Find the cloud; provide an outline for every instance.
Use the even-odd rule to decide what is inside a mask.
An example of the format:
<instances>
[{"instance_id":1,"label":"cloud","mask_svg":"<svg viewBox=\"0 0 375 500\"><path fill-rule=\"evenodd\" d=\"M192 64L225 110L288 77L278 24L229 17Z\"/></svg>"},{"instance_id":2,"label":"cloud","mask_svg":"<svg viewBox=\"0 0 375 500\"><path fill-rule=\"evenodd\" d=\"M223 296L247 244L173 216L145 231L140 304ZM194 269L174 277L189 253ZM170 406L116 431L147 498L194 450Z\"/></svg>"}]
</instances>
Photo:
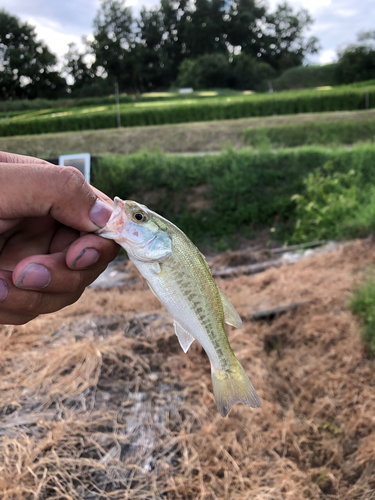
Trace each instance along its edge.
<instances>
[{"instance_id":1,"label":"cloud","mask_svg":"<svg viewBox=\"0 0 375 500\"><path fill-rule=\"evenodd\" d=\"M320 64L324 65L327 64L334 62L337 60L336 52L332 50L326 50L320 55L319 60Z\"/></svg>"},{"instance_id":2,"label":"cloud","mask_svg":"<svg viewBox=\"0 0 375 500\"><path fill-rule=\"evenodd\" d=\"M48 27L46 23L53 23L54 27L64 33L70 33L79 37L84 34L92 31L92 27L93 19L100 5L100 0L6 0L2 0L2 8L14 15L32 24L31 20L37 21L41 25Z\"/></svg>"},{"instance_id":3,"label":"cloud","mask_svg":"<svg viewBox=\"0 0 375 500\"><path fill-rule=\"evenodd\" d=\"M43 41L47 44L50 51L62 59L63 55L67 52L69 43L75 43L83 51L84 47L80 36L65 33L60 31L61 27L48 20L44 23L30 17L30 24L36 27L37 39Z\"/></svg>"},{"instance_id":4,"label":"cloud","mask_svg":"<svg viewBox=\"0 0 375 500\"><path fill-rule=\"evenodd\" d=\"M80 45L81 36L92 34L93 20L100 6L100 0L2 0L2 8L35 26L39 38L44 39L51 50L60 57L67 52L67 44L72 41ZM322 60L327 60L337 51L356 41L357 32L374 29L375 23L375 0L369 0L319 0L288 0L295 11L305 7L310 13L315 21L309 33L318 37L323 50L319 55L308 58L317 63ZM126 5L132 9L134 15L138 15L143 5L149 9L160 5L160 0L126 0ZM281 0L270 0L270 10L274 10Z\"/></svg>"}]
</instances>

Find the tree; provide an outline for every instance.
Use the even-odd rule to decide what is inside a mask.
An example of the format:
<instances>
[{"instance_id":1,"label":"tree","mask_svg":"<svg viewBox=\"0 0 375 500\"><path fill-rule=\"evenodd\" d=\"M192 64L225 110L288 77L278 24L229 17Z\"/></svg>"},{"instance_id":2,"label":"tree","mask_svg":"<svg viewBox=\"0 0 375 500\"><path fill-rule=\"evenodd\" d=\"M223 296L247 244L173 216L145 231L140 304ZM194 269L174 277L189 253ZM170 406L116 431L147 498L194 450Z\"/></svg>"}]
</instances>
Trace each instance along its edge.
<instances>
[{"instance_id":1,"label":"tree","mask_svg":"<svg viewBox=\"0 0 375 500\"><path fill-rule=\"evenodd\" d=\"M358 43L348 46L343 52L339 53L339 59L336 66L336 77L339 83L346 84L373 79L375 79L375 31L371 32L361 33L357 36Z\"/></svg>"},{"instance_id":2,"label":"tree","mask_svg":"<svg viewBox=\"0 0 375 500\"><path fill-rule=\"evenodd\" d=\"M132 79L128 76L130 71L128 54L130 54L134 40L133 29L133 20L131 10L125 6L124 0L103 0L100 8L94 20L94 39L91 43L91 48L95 57L95 61L93 65L93 70L101 70L105 72L108 78L112 81L122 81L128 83Z\"/></svg>"},{"instance_id":3,"label":"tree","mask_svg":"<svg viewBox=\"0 0 375 500\"><path fill-rule=\"evenodd\" d=\"M225 14L225 0L195 0L195 10L189 12L187 18L187 27L183 42L184 42L185 53L186 57L195 58L204 54L227 54L227 50L224 18Z\"/></svg>"},{"instance_id":4,"label":"tree","mask_svg":"<svg viewBox=\"0 0 375 500\"><path fill-rule=\"evenodd\" d=\"M169 76L171 68L171 61L169 61L163 47L164 30L163 19L161 11L156 9L148 10L143 8L140 14L140 18L137 22L138 30L137 34L138 42L134 49L136 56L136 66L135 64L136 80L140 90L169 87L170 83Z\"/></svg>"},{"instance_id":5,"label":"tree","mask_svg":"<svg viewBox=\"0 0 375 500\"><path fill-rule=\"evenodd\" d=\"M177 84L182 87L193 87L194 89L223 88L230 86L231 75L229 62L227 57L222 54L204 54L194 60L190 59L185 59L181 64L177 81Z\"/></svg>"},{"instance_id":6,"label":"tree","mask_svg":"<svg viewBox=\"0 0 375 500\"><path fill-rule=\"evenodd\" d=\"M336 72L338 83L345 84L368 80L375 79L375 51L368 46L360 45L358 46L351 46L339 55L339 59L336 66Z\"/></svg>"},{"instance_id":7,"label":"tree","mask_svg":"<svg viewBox=\"0 0 375 500\"><path fill-rule=\"evenodd\" d=\"M231 71L232 75L231 88L258 90L262 82L266 82L275 77L276 71L268 64L259 60L252 56L243 52L238 55L235 55L231 63Z\"/></svg>"},{"instance_id":8,"label":"tree","mask_svg":"<svg viewBox=\"0 0 375 500\"><path fill-rule=\"evenodd\" d=\"M161 11L164 32L163 39L162 50L170 63L169 70L169 82L175 81L180 63L187 57L186 46L186 41L189 37L189 21L188 0L177 1L171 0L161 0L160 13Z\"/></svg>"},{"instance_id":9,"label":"tree","mask_svg":"<svg viewBox=\"0 0 375 500\"><path fill-rule=\"evenodd\" d=\"M44 43L36 40L35 28L26 23L22 23L18 18L9 14L1 9L0 17L0 98L5 99L42 97L47 98L55 98L66 92L66 81L53 69L57 62L56 56L52 54Z\"/></svg>"},{"instance_id":10,"label":"tree","mask_svg":"<svg viewBox=\"0 0 375 500\"><path fill-rule=\"evenodd\" d=\"M69 47L68 52L64 56L64 65L63 70L73 79L73 83L71 86L71 90L75 91L80 89L85 86L90 85L95 77L95 74L92 69L88 67L88 66L84 60L85 54L81 54L78 49L77 45L75 43L71 43L67 46Z\"/></svg>"},{"instance_id":11,"label":"tree","mask_svg":"<svg viewBox=\"0 0 375 500\"><path fill-rule=\"evenodd\" d=\"M262 26L265 20L266 8L263 6L259 6L255 0L232 0L229 9L227 25L228 41L232 48L238 48L243 52L258 57L259 51L261 46L262 30Z\"/></svg>"},{"instance_id":12,"label":"tree","mask_svg":"<svg viewBox=\"0 0 375 500\"><path fill-rule=\"evenodd\" d=\"M302 65L304 59L307 54L313 54L318 52L318 41L316 37L305 38L305 31L309 29L313 21L306 8L294 13L292 7L285 2L277 7L276 12L266 16L266 26L263 34L261 38L261 47L257 55L263 60L279 71L283 71L289 68Z\"/></svg>"}]
</instances>

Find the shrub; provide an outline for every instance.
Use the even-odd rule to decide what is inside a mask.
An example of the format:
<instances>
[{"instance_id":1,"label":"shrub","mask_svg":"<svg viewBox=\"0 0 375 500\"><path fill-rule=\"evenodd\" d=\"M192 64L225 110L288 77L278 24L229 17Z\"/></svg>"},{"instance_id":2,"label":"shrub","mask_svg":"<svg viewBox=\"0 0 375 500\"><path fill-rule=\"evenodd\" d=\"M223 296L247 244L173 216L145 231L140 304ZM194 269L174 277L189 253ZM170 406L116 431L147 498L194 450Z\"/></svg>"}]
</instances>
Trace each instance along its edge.
<instances>
[{"instance_id":1,"label":"shrub","mask_svg":"<svg viewBox=\"0 0 375 500\"><path fill-rule=\"evenodd\" d=\"M296 212L297 220L292 239L297 242L318 239L332 239L345 237L364 236L375 230L375 181L373 172L369 178L365 169L351 169L345 172L334 170L334 163L330 161L323 166L308 174L307 178L303 181L304 185L303 194L294 195L292 199L296 204Z\"/></svg>"},{"instance_id":2,"label":"shrub","mask_svg":"<svg viewBox=\"0 0 375 500\"><path fill-rule=\"evenodd\" d=\"M362 339L366 347L368 348L370 355L375 356L375 278L373 269L366 278L364 282L359 285L354 291L353 295L350 300L349 305L352 313L360 317L362 321Z\"/></svg>"},{"instance_id":3,"label":"shrub","mask_svg":"<svg viewBox=\"0 0 375 500\"><path fill-rule=\"evenodd\" d=\"M234 57L231 63L231 74L232 82L231 87L241 89L261 90L263 82L266 82L265 84L275 76L276 72L269 64L257 61L255 58L242 52Z\"/></svg>"},{"instance_id":4,"label":"shrub","mask_svg":"<svg viewBox=\"0 0 375 500\"><path fill-rule=\"evenodd\" d=\"M346 172L332 172L332 163L328 162L323 168L310 173L304 181L304 194L293 195L292 200L296 202L296 213L298 217L293 236L294 241L310 241L314 239L334 239L342 236L345 231L344 226L346 219L358 209L360 192L359 188L358 173L353 170Z\"/></svg>"},{"instance_id":5,"label":"shrub","mask_svg":"<svg viewBox=\"0 0 375 500\"><path fill-rule=\"evenodd\" d=\"M375 50L370 46L362 45L354 46L356 45L347 47L340 57L336 66L336 77L339 82L345 84L349 84L353 82L359 82L374 79L375 77Z\"/></svg>"},{"instance_id":6,"label":"shrub","mask_svg":"<svg viewBox=\"0 0 375 500\"><path fill-rule=\"evenodd\" d=\"M178 87L191 87L195 89L220 88L226 88L229 86L230 74L230 66L227 58L222 54L205 54L193 60L186 59L180 64L177 82Z\"/></svg>"},{"instance_id":7,"label":"shrub","mask_svg":"<svg viewBox=\"0 0 375 500\"><path fill-rule=\"evenodd\" d=\"M272 80L273 89L276 91L309 88L313 88L323 86L334 86L338 84L336 76L336 63L319 66L315 65L310 65L291 68L282 73L280 77Z\"/></svg>"},{"instance_id":8,"label":"shrub","mask_svg":"<svg viewBox=\"0 0 375 500\"><path fill-rule=\"evenodd\" d=\"M230 238L235 232L248 233L255 227L277 227L276 237L281 238L279 228L285 225L291 235L297 216L300 220L306 211L298 209L298 204L303 205L302 201L291 197L296 193L310 201L314 191L304 181L309 174L331 161L331 172L320 171L319 176L325 178L337 172L339 179L348 177L345 185L338 188L346 195L351 180L359 176L364 184L375 183L375 146L357 146L349 150L329 151L320 147L296 148L292 150L272 151L228 150L219 155L191 156L186 157L146 153L127 156L104 155L93 168L92 175L93 184L111 197L118 196L124 199L134 199L144 203L174 222L194 240L199 241L212 238ZM334 218L331 217L333 234L327 230L327 237L331 238L339 235L334 227ZM293 236L299 241L307 239L302 231L304 227L301 223L301 231ZM308 222L309 234L313 234L314 223ZM197 191L196 187L204 187L204 191ZM361 204L355 214L359 217ZM336 187L334 182L330 181L330 186ZM313 183L317 184L312 173ZM318 202L324 207L324 202Z\"/></svg>"}]
</instances>

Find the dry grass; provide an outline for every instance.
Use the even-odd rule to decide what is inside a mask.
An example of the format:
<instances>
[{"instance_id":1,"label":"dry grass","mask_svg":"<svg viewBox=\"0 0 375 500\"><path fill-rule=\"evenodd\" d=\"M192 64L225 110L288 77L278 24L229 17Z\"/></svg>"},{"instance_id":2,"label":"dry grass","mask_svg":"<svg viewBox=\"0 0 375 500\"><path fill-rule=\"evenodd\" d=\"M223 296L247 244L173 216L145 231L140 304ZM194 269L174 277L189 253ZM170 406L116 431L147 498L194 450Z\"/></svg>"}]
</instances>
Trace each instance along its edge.
<instances>
[{"instance_id":1,"label":"dry grass","mask_svg":"<svg viewBox=\"0 0 375 500\"><path fill-rule=\"evenodd\" d=\"M159 126L100 130L11 137L0 138L0 150L46 158L52 158L62 154L87 152L93 155L106 153L123 154L129 154L145 150L154 150L158 148L169 153L217 152L230 143L236 149L246 145L243 139L243 130L256 127L304 123L317 120L332 121L347 119L361 121L375 116L375 110L362 111L331 112L323 113L308 113L304 114L206 122Z\"/></svg>"},{"instance_id":2,"label":"dry grass","mask_svg":"<svg viewBox=\"0 0 375 500\"><path fill-rule=\"evenodd\" d=\"M139 278L127 285L113 290L89 289L78 303L56 314L43 317L21 327L0 327L0 497L8 500L81 499L172 499L231 500L332 499L367 500L375 498L375 363L365 357L359 338L358 325L346 307L348 294L375 256L375 244L357 240L333 252L253 276L242 276L219 283L243 316L254 310L309 298L309 303L270 322L245 322L243 330L230 330L229 335L233 348L253 382L262 401L259 411L237 404L224 421L219 414L212 397L209 362L196 341L185 356L174 335L171 319Z\"/></svg>"}]
</instances>

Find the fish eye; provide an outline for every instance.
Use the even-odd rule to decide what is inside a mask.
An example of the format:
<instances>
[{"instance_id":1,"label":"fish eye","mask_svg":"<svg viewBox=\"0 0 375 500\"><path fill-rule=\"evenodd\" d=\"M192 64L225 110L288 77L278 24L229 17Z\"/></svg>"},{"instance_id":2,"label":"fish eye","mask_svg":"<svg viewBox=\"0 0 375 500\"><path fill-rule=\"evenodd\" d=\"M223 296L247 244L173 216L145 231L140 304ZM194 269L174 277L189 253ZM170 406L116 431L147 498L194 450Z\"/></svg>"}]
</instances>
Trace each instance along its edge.
<instances>
[{"instance_id":1,"label":"fish eye","mask_svg":"<svg viewBox=\"0 0 375 500\"><path fill-rule=\"evenodd\" d=\"M141 221L143 222L147 220L147 217L145 213L140 212L136 212L134 215L134 217L137 221L141 222Z\"/></svg>"}]
</instances>

